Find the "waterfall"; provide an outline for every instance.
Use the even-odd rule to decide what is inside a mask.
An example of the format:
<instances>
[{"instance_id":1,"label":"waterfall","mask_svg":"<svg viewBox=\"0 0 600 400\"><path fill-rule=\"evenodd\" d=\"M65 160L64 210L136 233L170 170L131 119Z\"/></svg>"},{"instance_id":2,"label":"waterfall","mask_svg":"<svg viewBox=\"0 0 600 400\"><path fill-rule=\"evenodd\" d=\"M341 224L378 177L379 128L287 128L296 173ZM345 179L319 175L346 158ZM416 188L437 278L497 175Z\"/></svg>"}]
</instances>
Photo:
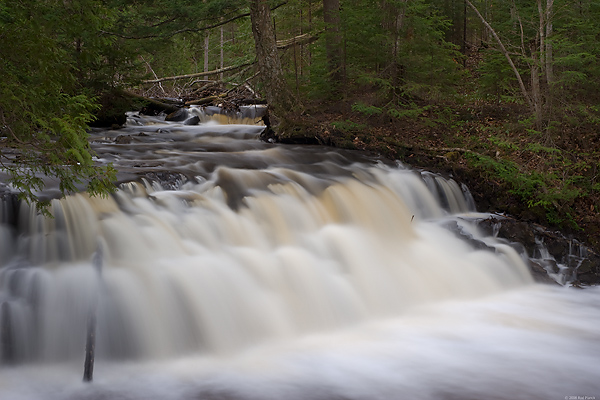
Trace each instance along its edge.
<instances>
[{"instance_id":1,"label":"waterfall","mask_svg":"<svg viewBox=\"0 0 600 400\"><path fill-rule=\"evenodd\" d=\"M181 175L174 190L167 190L166 184L141 177L125 183L109 198L92 198L82 193L51 201L52 219L40 214L34 206L4 198L0 204L0 363L14 381L0 381L0 389L27 399L30 388L16 376L22 367L30 377L46 365L82 365L87 320L92 309L97 309L96 354L101 385L64 394L49 377L39 381L39 387L54 387L51 398L111 398L109 387L119 387L131 398L148 398L151 388L156 398L399 398L401 392L390 377L390 367L406 378L411 374L401 360L436 371L433 380L449 393L466 393L451 385L434 363L426 367L409 349L413 345L425 359L436 360L448 368L467 369L499 352L485 337L511 337L515 329L524 329L520 339L531 344L528 326L564 329L543 305L574 301L535 286L523 258L509 246L481 234L469 221L476 213L468 190L450 179L359 155L320 148L288 147L258 143L254 127L205 125L195 127L147 122L126 129L131 136L143 131L140 141L117 148L109 139L124 132L96 132L95 145L101 159L130 174L130 162L148 165L154 177L169 169ZM464 364L446 355L453 352L444 341L465 347ZM103 252L102 276L93 269L93 256L99 247ZM522 307L546 311L531 324ZM383 382L379 392L368 392L364 379ZM539 365L539 355L534 346L524 351L534 360L527 368ZM579 327L576 336L597 340L585 324ZM121 374L137 376L147 384L126 383ZM447 398L434 391L416 398ZM599 354L597 342L590 341L589 354ZM584 373L577 383L594 387ZM484 335L480 338L465 329L464 323ZM594 312L586 314L589 323L600 320ZM225 360L233 359L237 367L223 367ZM586 301L598 304L598 296L589 294ZM477 357L477 342L487 355ZM156 147L159 135L169 143ZM428 345L444 354L430 355ZM473 398L481 398L483 392L474 389ZM551 337L548 345L563 342ZM360 343L345 349L343 343ZM416 387L406 393L419 393Z\"/></svg>"},{"instance_id":2,"label":"waterfall","mask_svg":"<svg viewBox=\"0 0 600 400\"><path fill-rule=\"evenodd\" d=\"M370 319L397 315L413 305L449 298L466 298L479 296L532 282L524 264L509 248L498 245L490 250L476 250L434 221L449 213L440 206L446 204L455 212L469 210L462 191L454 182L435 177L444 194L433 193L419 174L406 169L374 166L357 170L354 177L321 179L289 169L245 170L217 167L211 179L202 183L188 183L176 191L156 190L151 184L127 183L111 198L90 198L83 193L51 202L52 219L44 216L25 203L20 206L15 242L16 254L0 271L0 287L5 306L2 314L10 323L8 336L15 358L54 359L78 357L91 299L99 295L98 354L108 357L162 357L185 352L226 352L269 339L343 327ZM105 248L105 267L102 281L97 278L89 264L98 242Z\"/></svg>"}]
</instances>

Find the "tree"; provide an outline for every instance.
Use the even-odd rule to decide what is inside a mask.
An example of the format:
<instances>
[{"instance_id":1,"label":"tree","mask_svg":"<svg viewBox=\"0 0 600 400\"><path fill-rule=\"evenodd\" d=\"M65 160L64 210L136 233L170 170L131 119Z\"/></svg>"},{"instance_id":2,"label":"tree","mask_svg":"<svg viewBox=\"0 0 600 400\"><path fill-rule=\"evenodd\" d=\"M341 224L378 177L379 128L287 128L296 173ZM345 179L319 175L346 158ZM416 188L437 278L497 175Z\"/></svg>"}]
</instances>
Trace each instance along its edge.
<instances>
[{"instance_id":1,"label":"tree","mask_svg":"<svg viewBox=\"0 0 600 400\"><path fill-rule=\"evenodd\" d=\"M37 200L36 192L44 187L43 175L57 179L62 193L78 191L82 185L92 194L105 193L113 189L114 170L95 166L87 137L87 124L93 119L92 112L96 107L92 98L78 92L78 83L74 73L77 69L73 59L62 45L63 41L59 33L65 24L56 2L38 2L27 0L6 5L2 3L0 10L0 74L3 78L0 87L0 163L10 177L8 182L19 191L22 197L32 201Z\"/></svg>"},{"instance_id":2,"label":"tree","mask_svg":"<svg viewBox=\"0 0 600 400\"><path fill-rule=\"evenodd\" d=\"M250 0L250 13L252 24L252 30L255 42L255 48L260 78L263 84L263 90L266 99L276 115L283 116L295 107L295 101L285 80L280 59L277 48L277 44L271 18L271 13L269 5L266 0Z\"/></svg>"},{"instance_id":3,"label":"tree","mask_svg":"<svg viewBox=\"0 0 600 400\"><path fill-rule=\"evenodd\" d=\"M329 71L328 76L334 92L337 92L343 81L342 56L342 39L340 30L340 4L339 0L323 0L323 16L325 27L325 31L326 51Z\"/></svg>"}]
</instances>

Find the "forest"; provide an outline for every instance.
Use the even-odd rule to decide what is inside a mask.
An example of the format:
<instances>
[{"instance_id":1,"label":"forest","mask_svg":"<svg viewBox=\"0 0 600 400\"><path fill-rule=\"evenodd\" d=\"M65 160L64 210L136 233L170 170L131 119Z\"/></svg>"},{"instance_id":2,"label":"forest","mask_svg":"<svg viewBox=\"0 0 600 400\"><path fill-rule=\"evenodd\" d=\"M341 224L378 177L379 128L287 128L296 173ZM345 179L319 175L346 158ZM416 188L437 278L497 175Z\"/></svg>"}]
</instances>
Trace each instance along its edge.
<instances>
[{"instance_id":1,"label":"forest","mask_svg":"<svg viewBox=\"0 0 600 400\"><path fill-rule=\"evenodd\" d=\"M480 206L578 234L597 246L600 194L598 144L600 140L600 0L293 0L283 1L247 0L145 0L126 2L118 0L4 1L0 3L0 160L11 184L31 201L42 184L39 173L57 177L64 193L73 192L84 181L90 193L103 194L113 189L114 170L96 167L86 138L89 125L120 123L118 116L126 110L146 105L144 99L206 99L223 104L230 92L268 102L275 141L313 143L375 152L416 167L425 167L448 174L468 184Z\"/></svg>"}]
</instances>

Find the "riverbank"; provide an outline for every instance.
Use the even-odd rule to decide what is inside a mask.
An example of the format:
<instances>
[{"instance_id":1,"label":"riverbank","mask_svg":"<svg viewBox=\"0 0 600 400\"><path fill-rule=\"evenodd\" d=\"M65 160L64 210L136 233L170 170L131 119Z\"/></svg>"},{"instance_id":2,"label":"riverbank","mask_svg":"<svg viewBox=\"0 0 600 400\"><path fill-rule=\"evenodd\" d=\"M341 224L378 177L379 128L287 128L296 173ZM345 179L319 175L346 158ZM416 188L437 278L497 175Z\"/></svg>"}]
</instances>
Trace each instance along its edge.
<instances>
[{"instance_id":1,"label":"riverbank","mask_svg":"<svg viewBox=\"0 0 600 400\"><path fill-rule=\"evenodd\" d=\"M563 232L588 243L596 250L600 249L600 217L597 212L600 202L600 186L596 181L599 164L597 145L600 141L600 130L591 124L575 127L565 124L551 132L537 132L527 126L527 110L517 104L485 104L454 107L443 105L428 105L416 106L402 118L395 118L378 111L383 109L374 104L359 103L356 98L310 109L300 117L295 117L282 124L276 139L285 143L315 143L374 152L410 165L415 168L423 168L449 176L468 185L480 209L512 215L520 220L537 223Z\"/></svg>"}]
</instances>

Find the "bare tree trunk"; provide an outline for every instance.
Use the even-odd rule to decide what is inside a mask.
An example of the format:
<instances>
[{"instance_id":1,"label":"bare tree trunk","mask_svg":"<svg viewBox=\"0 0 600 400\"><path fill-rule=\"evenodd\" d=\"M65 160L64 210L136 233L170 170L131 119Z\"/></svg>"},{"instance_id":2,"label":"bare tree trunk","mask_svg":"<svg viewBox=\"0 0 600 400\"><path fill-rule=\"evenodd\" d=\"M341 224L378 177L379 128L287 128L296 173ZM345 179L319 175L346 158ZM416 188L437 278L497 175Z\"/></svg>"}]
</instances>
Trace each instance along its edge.
<instances>
[{"instance_id":1,"label":"bare tree trunk","mask_svg":"<svg viewBox=\"0 0 600 400\"><path fill-rule=\"evenodd\" d=\"M461 52L464 54L468 53L467 52L467 20L468 22L467 15L467 3L463 1L463 28L461 46ZM466 62L466 58L465 57L464 62Z\"/></svg>"},{"instance_id":2,"label":"bare tree trunk","mask_svg":"<svg viewBox=\"0 0 600 400\"><path fill-rule=\"evenodd\" d=\"M389 70L392 80L392 85L397 88L400 84L402 79L401 72L402 70L399 59L400 40L401 42L400 32L403 27L406 11L406 0L405 0L399 4L390 4L384 0L382 4L384 12L384 19L383 24L384 28L390 31L393 38L391 50L391 55L392 63ZM401 6L401 10L397 8Z\"/></svg>"},{"instance_id":3,"label":"bare tree trunk","mask_svg":"<svg viewBox=\"0 0 600 400\"><path fill-rule=\"evenodd\" d=\"M540 63L542 55L538 53L536 46L533 43L530 49L532 61L530 66L531 76L531 95L533 103L536 123L537 128L540 130L543 116L543 101L540 83Z\"/></svg>"},{"instance_id":4,"label":"bare tree trunk","mask_svg":"<svg viewBox=\"0 0 600 400\"><path fill-rule=\"evenodd\" d=\"M340 32L340 0L323 0L323 16L325 24L325 30L326 50L329 69L329 77L335 89L339 88L343 80L342 57L342 38Z\"/></svg>"},{"instance_id":5,"label":"bare tree trunk","mask_svg":"<svg viewBox=\"0 0 600 400\"><path fill-rule=\"evenodd\" d=\"M209 34L207 33L206 37L205 35L204 46L204 72L208 72L209 68Z\"/></svg>"},{"instance_id":6,"label":"bare tree trunk","mask_svg":"<svg viewBox=\"0 0 600 400\"><path fill-rule=\"evenodd\" d=\"M503 53L512 69L519 84L522 94L526 100L531 109L535 114L536 108L534 103L524 84L523 80L516 67L509 53L505 47L501 40L495 31L478 10L469 0L465 0L469 6L473 9L484 25L492 35L495 39L499 46L502 53Z\"/></svg>"},{"instance_id":7,"label":"bare tree trunk","mask_svg":"<svg viewBox=\"0 0 600 400\"><path fill-rule=\"evenodd\" d=\"M554 81L553 66L553 48L552 44L551 37L553 33L553 25L552 21L553 7L554 0L547 0L545 13L546 15L546 50L545 54L546 72L546 79L548 86L551 86Z\"/></svg>"},{"instance_id":8,"label":"bare tree trunk","mask_svg":"<svg viewBox=\"0 0 600 400\"><path fill-rule=\"evenodd\" d=\"M220 69L224 69L224 29L222 25L220 28ZM220 72L219 78L222 82L223 78L223 72Z\"/></svg>"},{"instance_id":9,"label":"bare tree trunk","mask_svg":"<svg viewBox=\"0 0 600 400\"><path fill-rule=\"evenodd\" d=\"M539 17L538 35L539 41L539 67L541 68L541 72L542 76L545 76L545 43L545 13L542 4L542 0L537 0L537 4Z\"/></svg>"},{"instance_id":10,"label":"bare tree trunk","mask_svg":"<svg viewBox=\"0 0 600 400\"><path fill-rule=\"evenodd\" d=\"M292 110L295 102L284 78L281 62L278 53L276 39L274 30L271 20L271 13L267 0L250 0L250 9L252 28L255 44L258 67L263 85L263 90L267 101L275 114L280 116Z\"/></svg>"}]
</instances>

